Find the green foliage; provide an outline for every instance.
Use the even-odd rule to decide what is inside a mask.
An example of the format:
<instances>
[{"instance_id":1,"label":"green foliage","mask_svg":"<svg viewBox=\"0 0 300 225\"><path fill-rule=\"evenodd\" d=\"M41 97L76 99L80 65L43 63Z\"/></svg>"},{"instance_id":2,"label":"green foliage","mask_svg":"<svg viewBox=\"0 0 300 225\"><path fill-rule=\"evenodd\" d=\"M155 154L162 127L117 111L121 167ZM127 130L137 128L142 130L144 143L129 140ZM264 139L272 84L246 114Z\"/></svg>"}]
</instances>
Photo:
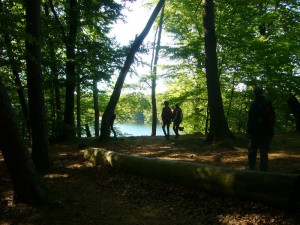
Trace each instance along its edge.
<instances>
[{"instance_id":1,"label":"green foliage","mask_svg":"<svg viewBox=\"0 0 300 225\"><path fill-rule=\"evenodd\" d=\"M118 120L122 122L150 122L151 120L151 111L150 96L145 96L145 94L141 93L132 93L128 94L125 94L121 96L119 103L117 106L116 113L118 117Z\"/></svg>"},{"instance_id":2,"label":"green foliage","mask_svg":"<svg viewBox=\"0 0 300 225\"><path fill-rule=\"evenodd\" d=\"M299 19L300 1L285 2L281 1L245 1L221 0L215 1L215 16L219 70L224 109L232 131L244 131L247 118L247 112L249 104L252 99L251 92L252 86L259 84L265 88L266 94L274 103L277 114L277 131L293 129L292 122L285 123L291 119L287 109L287 100L291 93L299 94L299 53L300 47L298 39L299 33ZM204 33L202 21L202 5L196 1L174 1L169 2L166 6L166 15L165 28L174 38L176 45L165 49L165 54L181 63L169 69L170 88L166 98L171 99L181 99L185 104L194 105L189 99L197 99L198 106L190 107L196 109L205 109L207 104L205 82L203 70L204 64L203 37Z\"/></svg>"},{"instance_id":3,"label":"green foliage","mask_svg":"<svg viewBox=\"0 0 300 225\"><path fill-rule=\"evenodd\" d=\"M247 110L252 99L251 90L252 86L259 84L265 88L267 97L273 101L277 116L276 131L289 131L295 128L294 118L290 114L287 104L287 99L293 94L300 96L300 82L299 71L300 45L299 41L300 31L300 1L256 0L220 0L215 2L215 20L216 28L218 61L221 89L226 118L232 131L244 132L247 116ZM169 46L162 46L160 53L165 57L176 62L171 65L158 65L165 70L162 78L167 82L168 91L157 95L158 120L165 100L169 101L172 107L177 103L182 107L184 115L183 125L188 132L206 132L207 118L207 91L205 74L204 33L202 21L202 8L201 1L187 0L166 1L164 30L174 38L174 44ZM112 1L102 1L84 0L79 2L80 23L76 43L76 52L75 63L78 76L76 81L80 83L81 93L81 116L82 124L93 124L94 118L94 111L92 89L93 80L100 81L108 86L111 78L123 65L124 58L128 52L128 46L118 46L113 38L108 36L112 24L118 19L124 19L121 13L123 5ZM59 113L63 114L63 107L61 112L57 111L55 91L59 89L61 107L65 101L65 80L66 50L63 33L67 27L68 8L65 1L57 0L52 3L59 18L58 22L45 1L41 7L42 29L41 45L43 58L42 67L50 132L54 133L55 126L59 127L62 121L58 121ZM25 38L25 30L23 2L18 1L2 0L0 16L0 34L1 40L0 75L4 80L18 117L20 124L24 124L19 101L12 71L12 63L9 59L8 46L4 41L7 36L10 40L13 57L26 95ZM121 97L116 110L118 120L122 122L129 121L140 121L151 122L152 118L151 103L151 96L136 92L138 87L134 86L135 92L131 93L126 92ZM99 94L100 116L105 109L110 97L108 92ZM135 62L137 66L145 64L138 55ZM149 51L151 45L145 45L141 53ZM137 77L142 81L149 81L150 75L145 78ZM146 83L139 83L142 89Z\"/></svg>"}]
</instances>

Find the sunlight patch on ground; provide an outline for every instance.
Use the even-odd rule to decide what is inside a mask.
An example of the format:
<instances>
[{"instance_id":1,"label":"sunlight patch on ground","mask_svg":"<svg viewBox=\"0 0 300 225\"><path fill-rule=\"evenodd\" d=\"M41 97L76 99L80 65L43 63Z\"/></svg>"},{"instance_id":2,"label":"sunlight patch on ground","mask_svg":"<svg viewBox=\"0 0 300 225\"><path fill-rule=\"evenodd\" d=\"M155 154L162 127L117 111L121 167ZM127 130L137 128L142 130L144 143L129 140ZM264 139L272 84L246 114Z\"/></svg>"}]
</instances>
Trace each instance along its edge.
<instances>
[{"instance_id":1,"label":"sunlight patch on ground","mask_svg":"<svg viewBox=\"0 0 300 225\"><path fill-rule=\"evenodd\" d=\"M136 156L140 156L147 157L155 155L160 155L165 154L165 151L153 151L149 150L151 151L144 151L137 154L136 155Z\"/></svg>"},{"instance_id":2,"label":"sunlight patch on ground","mask_svg":"<svg viewBox=\"0 0 300 225\"><path fill-rule=\"evenodd\" d=\"M300 155L298 154L299 155L295 154L289 154L282 152L278 153L270 153L270 157L275 159L278 158L287 158L300 159Z\"/></svg>"},{"instance_id":3,"label":"sunlight patch on ground","mask_svg":"<svg viewBox=\"0 0 300 225\"><path fill-rule=\"evenodd\" d=\"M3 194L3 199L6 203L8 207L12 207L14 206L13 195L13 191L11 190L7 190L9 191L3 191L2 196Z\"/></svg>"},{"instance_id":4,"label":"sunlight patch on ground","mask_svg":"<svg viewBox=\"0 0 300 225\"><path fill-rule=\"evenodd\" d=\"M83 167L81 164L75 164L77 163L70 165L65 168L72 169L79 169Z\"/></svg>"},{"instance_id":5,"label":"sunlight patch on ground","mask_svg":"<svg viewBox=\"0 0 300 225\"><path fill-rule=\"evenodd\" d=\"M56 178L67 178L70 176L67 174L48 174L43 177L45 178L53 179Z\"/></svg>"}]
</instances>

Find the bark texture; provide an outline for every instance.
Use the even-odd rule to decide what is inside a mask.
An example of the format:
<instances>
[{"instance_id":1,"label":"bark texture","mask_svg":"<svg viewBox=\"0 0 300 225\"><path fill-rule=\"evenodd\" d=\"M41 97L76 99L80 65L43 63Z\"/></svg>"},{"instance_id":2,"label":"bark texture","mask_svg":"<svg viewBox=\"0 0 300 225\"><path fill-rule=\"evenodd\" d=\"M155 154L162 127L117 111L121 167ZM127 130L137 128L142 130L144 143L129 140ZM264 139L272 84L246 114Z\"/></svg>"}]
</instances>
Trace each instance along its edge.
<instances>
[{"instance_id":1,"label":"bark texture","mask_svg":"<svg viewBox=\"0 0 300 225\"><path fill-rule=\"evenodd\" d=\"M26 13L26 34L29 36L26 40L26 49L27 57L26 55L27 77L28 93L29 113L32 138L32 158L35 164L36 168L40 171L47 171L50 167L50 161L48 151L48 131L46 121L45 103L44 94L44 88L42 75L41 60L41 51L40 40L41 36L40 15L40 0L35 0L29 1L25 1Z\"/></svg>"},{"instance_id":2,"label":"bark texture","mask_svg":"<svg viewBox=\"0 0 300 225\"><path fill-rule=\"evenodd\" d=\"M12 108L8 95L0 79L0 82L0 128L0 150L2 151L5 162L13 184L14 190L14 198L17 202L21 202L29 204L34 204L40 202L46 201L46 193L43 185L36 172L36 170L29 153L26 149L18 128L17 125L15 115Z\"/></svg>"},{"instance_id":3,"label":"bark texture","mask_svg":"<svg viewBox=\"0 0 300 225\"><path fill-rule=\"evenodd\" d=\"M218 66L216 47L215 21L214 16L214 7L213 0L203 0L203 21L205 33L205 61L206 75L208 95L208 102L210 117L210 129L207 138L208 141L212 142L216 140L228 137L233 137L233 135L229 129L227 121L225 117L219 79Z\"/></svg>"}]
</instances>

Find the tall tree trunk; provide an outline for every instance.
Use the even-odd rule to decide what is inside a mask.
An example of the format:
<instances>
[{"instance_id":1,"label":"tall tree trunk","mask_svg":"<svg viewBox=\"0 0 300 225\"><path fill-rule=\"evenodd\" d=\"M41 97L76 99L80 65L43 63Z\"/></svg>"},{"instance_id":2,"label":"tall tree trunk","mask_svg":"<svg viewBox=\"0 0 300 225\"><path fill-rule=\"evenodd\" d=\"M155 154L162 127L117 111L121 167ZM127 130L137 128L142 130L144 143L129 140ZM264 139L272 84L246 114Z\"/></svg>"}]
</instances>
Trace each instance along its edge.
<instances>
[{"instance_id":1,"label":"tall tree trunk","mask_svg":"<svg viewBox=\"0 0 300 225\"><path fill-rule=\"evenodd\" d=\"M127 74L134 60L135 53L137 52L140 46L150 30L156 18L163 6L165 2L165 0L160 0L157 4L157 5L149 19L144 29L140 35L136 37L132 45L129 53L126 58L123 68L122 68L117 80L116 84L107 106L103 114L102 120L101 123L101 130L100 139L105 140L109 139L110 135L110 120L115 110L117 104L119 100L122 88Z\"/></svg>"},{"instance_id":2,"label":"tall tree trunk","mask_svg":"<svg viewBox=\"0 0 300 225\"><path fill-rule=\"evenodd\" d=\"M51 63L50 66L51 72L51 76L53 79L52 84L53 110L53 124L52 133L53 133L56 138L61 132L58 130L60 126L58 125L62 124L62 108L60 91L59 74L56 55L55 44L52 38L49 38L50 58ZM49 16L49 4L47 1L44 5L45 14L48 18ZM48 27L50 31L50 26L48 26Z\"/></svg>"},{"instance_id":3,"label":"tall tree trunk","mask_svg":"<svg viewBox=\"0 0 300 225\"><path fill-rule=\"evenodd\" d=\"M20 78L19 73L19 66L17 65L18 63L14 58L13 54L11 41L8 35L5 35L4 39L6 47L9 60L14 78L14 81L17 88L17 91L21 107L25 122L27 130L29 135L31 135L31 131L29 121L29 116L27 103ZM0 3L1 5L1 1Z\"/></svg>"},{"instance_id":4,"label":"tall tree trunk","mask_svg":"<svg viewBox=\"0 0 300 225\"><path fill-rule=\"evenodd\" d=\"M157 43L156 46L154 61L153 66L153 71L151 74L151 92L152 112L152 131L151 136L156 136L157 117L157 113L156 94L156 89L157 71L157 67L158 63L160 46L161 40L162 29L164 17L164 5L161 11L161 12L161 14L158 29Z\"/></svg>"},{"instance_id":5,"label":"tall tree trunk","mask_svg":"<svg viewBox=\"0 0 300 225\"><path fill-rule=\"evenodd\" d=\"M79 19L79 15L78 4L77 0L69 0L69 20L68 22L69 26L69 30L67 39L65 40L67 60L66 67L66 96L65 105L64 120L64 124L66 127L65 134L64 132L65 137L75 137L74 127L75 123L74 118L74 94L76 83L75 59L75 54L76 56L75 50L78 26Z\"/></svg>"},{"instance_id":6,"label":"tall tree trunk","mask_svg":"<svg viewBox=\"0 0 300 225\"><path fill-rule=\"evenodd\" d=\"M94 117L95 124L94 125L95 133L95 137L99 137L99 123L100 125L99 120L99 110L98 95L99 91L98 93L97 80L95 77L93 80L93 92L94 108L94 115L95 119Z\"/></svg>"},{"instance_id":7,"label":"tall tree trunk","mask_svg":"<svg viewBox=\"0 0 300 225\"><path fill-rule=\"evenodd\" d=\"M76 112L77 119L76 117L77 125L77 137L81 137L81 91L79 79L80 80L79 78L78 81L76 85L76 93L77 91L76 99L77 107L76 109L77 113Z\"/></svg>"},{"instance_id":8,"label":"tall tree trunk","mask_svg":"<svg viewBox=\"0 0 300 225\"><path fill-rule=\"evenodd\" d=\"M44 90L43 83L41 65L41 58L40 35L40 0L35 0L29 1L25 1L26 13L26 32L29 38L26 41L26 46L27 54L26 58L27 68L27 82L28 88L29 110L30 121L32 132L32 158L35 164L36 168L40 171L44 171L50 169L50 163L48 151L48 138L46 122L45 105L44 95L43 90Z\"/></svg>"},{"instance_id":9,"label":"tall tree trunk","mask_svg":"<svg viewBox=\"0 0 300 225\"><path fill-rule=\"evenodd\" d=\"M226 115L227 119L228 118L230 117L230 113L233 99L234 95L235 84L235 80L233 77L232 83L230 95L229 101L228 108Z\"/></svg>"},{"instance_id":10,"label":"tall tree trunk","mask_svg":"<svg viewBox=\"0 0 300 225\"><path fill-rule=\"evenodd\" d=\"M203 18L205 34L205 51L206 57L205 59L206 75L208 94L208 103L210 115L210 130L207 137L207 141L213 141L215 140L233 136L229 129L227 121L225 117L222 99L219 79L217 62L216 45L215 23L214 20L214 7L213 0L203 0L203 6L204 10L203 14Z\"/></svg>"},{"instance_id":11,"label":"tall tree trunk","mask_svg":"<svg viewBox=\"0 0 300 225\"><path fill-rule=\"evenodd\" d=\"M64 120L63 119L64 126L64 130L61 136L65 138L71 137L75 136L74 102L74 93L76 85L76 81L75 58L76 55L75 50L77 34L79 21L79 13L78 4L77 0L68 0L69 5L69 9L67 11L69 12L68 21L68 25L69 29L68 36L66 31L65 33L64 27L60 21L58 15L55 10L53 4L52 0L49 0L50 7L61 30L61 34L66 47L66 54L67 58L66 67L66 79L65 86L66 86Z\"/></svg>"},{"instance_id":12,"label":"tall tree trunk","mask_svg":"<svg viewBox=\"0 0 300 225\"><path fill-rule=\"evenodd\" d=\"M12 180L14 191L14 199L19 202L28 203L26 204L42 202L46 200L46 193L43 185L36 172L36 169L33 163L29 153L25 147L25 146L17 126L16 119L8 95L5 90L3 83L0 79L0 125L0 148L3 154L6 165L9 173Z\"/></svg>"}]
</instances>

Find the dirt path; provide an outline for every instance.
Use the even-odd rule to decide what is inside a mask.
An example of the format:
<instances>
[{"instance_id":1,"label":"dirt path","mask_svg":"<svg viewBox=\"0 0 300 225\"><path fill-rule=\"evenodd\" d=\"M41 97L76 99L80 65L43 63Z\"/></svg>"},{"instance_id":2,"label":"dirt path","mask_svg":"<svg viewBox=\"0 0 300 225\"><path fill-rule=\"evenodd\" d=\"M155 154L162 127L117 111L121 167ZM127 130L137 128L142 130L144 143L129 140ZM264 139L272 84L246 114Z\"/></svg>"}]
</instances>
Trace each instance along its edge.
<instances>
[{"instance_id":1,"label":"dirt path","mask_svg":"<svg viewBox=\"0 0 300 225\"><path fill-rule=\"evenodd\" d=\"M5 169L3 160L0 155L0 224L92 224L115 225L119 224L128 225L182 225L191 224L195 225L208 224L288 224L293 225L300 224L300 211L298 206L295 212L288 212L255 202L243 201L209 194L177 185L165 183L159 180L149 179L117 171L105 166L94 167L91 163L87 162L83 159L82 150L90 146L99 147L120 152L148 157L155 157L170 160L181 160L204 163L240 169L246 169L247 161L246 154L247 140L242 136L235 139L218 144L210 145L204 142L204 138L199 136L188 135L175 139L166 140L161 137L146 137L118 138L106 143L100 143L94 139L88 139L51 145L51 154L54 161L53 169L44 178L53 199L53 204L39 206L34 208L21 204L13 205L12 200L12 194L10 180ZM272 145L272 150L270 154L270 170L278 172L299 173L300 155L298 148L300 141L297 135L282 135L276 137Z\"/></svg>"}]
</instances>

